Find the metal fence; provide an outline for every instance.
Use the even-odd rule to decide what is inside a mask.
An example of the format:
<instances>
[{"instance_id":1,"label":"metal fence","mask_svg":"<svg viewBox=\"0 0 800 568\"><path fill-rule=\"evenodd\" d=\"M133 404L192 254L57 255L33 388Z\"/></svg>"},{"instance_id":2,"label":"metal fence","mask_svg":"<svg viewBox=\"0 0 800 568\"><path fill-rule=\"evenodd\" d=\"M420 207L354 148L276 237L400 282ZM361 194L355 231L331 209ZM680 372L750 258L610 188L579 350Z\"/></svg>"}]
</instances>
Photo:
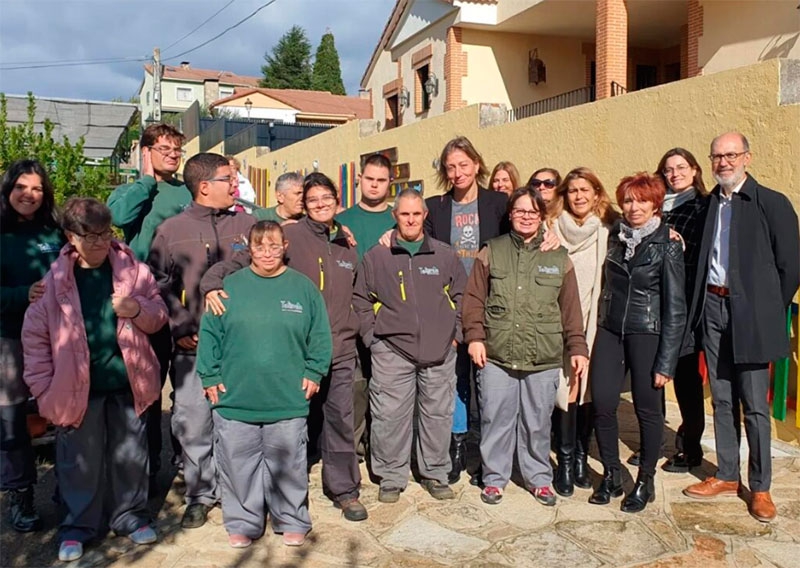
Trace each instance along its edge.
<instances>
[{"instance_id":1,"label":"metal fence","mask_svg":"<svg viewBox=\"0 0 800 568\"><path fill-rule=\"evenodd\" d=\"M518 107L508 111L508 122L510 122L543 114L550 112L584 104L595 100L595 87L592 85L570 91Z\"/></svg>"},{"instance_id":2,"label":"metal fence","mask_svg":"<svg viewBox=\"0 0 800 568\"><path fill-rule=\"evenodd\" d=\"M618 83L612 80L611 85L611 89L610 89L612 97L621 95L627 93L628 91L625 87Z\"/></svg>"},{"instance_id":3,"label":"metal fence","mask_svg":"<svg viewBox=\"0 0 800 568\"><path fill-rule=\"evenodd\" d=\"M224 150L225 154L235 154L254 146L265 146L274 151L333 128L335 126L325 124L285 123L277 121L261 120L255 121L223 119L218 120L201 132L200 137L200 152L205 151L225 140Z\"/></svg>"}]
</instances>

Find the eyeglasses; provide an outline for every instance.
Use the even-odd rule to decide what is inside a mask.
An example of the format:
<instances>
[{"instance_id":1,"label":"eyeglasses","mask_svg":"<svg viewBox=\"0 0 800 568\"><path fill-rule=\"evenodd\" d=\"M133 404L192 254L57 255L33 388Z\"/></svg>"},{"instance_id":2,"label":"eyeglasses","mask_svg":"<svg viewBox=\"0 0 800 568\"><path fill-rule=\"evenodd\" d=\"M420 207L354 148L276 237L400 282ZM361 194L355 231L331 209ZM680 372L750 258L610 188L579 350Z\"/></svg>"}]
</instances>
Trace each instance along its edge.
<instances>
[{"instance_id":1,"label":"eyeglasses","mask_svg":"<svg viewBox=\"0 0 800 568\"><path fill-rule=\"evenodd\" d=\"M280 245L262 246L261 245L250 248L252 255L276 257L282 256L284 252L284 247Z\"/></svg>"},{"instance_id":2,"label":"eyeglasses","mask_svg":"<svg viewBox=\"0 0 800 568\"><path fill-rule=\"evenodd\" d=\"M107 242L111 241L114 235L110 229L101 233L87 233L85 234L75 233L81 240L89 244L95 244L99 241Z\"/></svg>"},{"instance_id":3,"label":"eyeglasses","mask_svg":"<svg viewBox=\"0 0 800 568\"><path fill-rule=\"evenodd\" d=\"M185 154L184 150L180 147L160 146L150 146L151 150L154 150L158 153L165 156L172 155L180 155L182 158Z\"/></svg>"},{"instance_id":4,"label":"eyeglasses","mask_svg":"<svg viewBox=\"0 0 800 568\"><path fill-rule=\"evenodd\" d=\"M722 154L713 154L709 155L712 164L716 164L720 163L723 158L729 163L733 163L738 160L739 157L747 153L747 150L742 152L730 152Z\"/></svg>"},{"instance_id":5,"label":"eyeglasses","mask_svg":"<svg viewBox=\"0 0 800 568\"><path fill-rule=\"evenodd\" d=\"M229 184L229 185L233 183L233 179L232 176L223 176L221 177L209 179L205 181L212 182L221 182Z\"/></svg>"},{"instance_id":6,"label":"eyeglasses","mask_svg":"<svg viewBox=\"0 0 800 568\"><path fill-rule=\"evenodd\" d=\"M691 166L685 164L681 164L673 168L664 168L661 173L665 176L669 176L673 174L673 173L677 173L681 174L691 169Z\"/></svg>"},{"instance_id":7,"label":"eyeglasses","mask_svg":"<svg viewBox=\"0 0 800 568\"><path fill-rule=\"evenodd\" d=\"M530 210L515 208L511 209L511 217L518 219L527 217L534 219L539 217L540 215L539 211L535 210Z\"/></svg>"},{"instance_id":8,"label":"eyeglasses","mask_svg":"<svg viewBox=\"0 0 800 568\"><path fill-rule=\"evenodd\" d=\"M325 195L318 198L308 199L305 201L305 205L308 207L331 205L332 203L336 202L336 198L332 195Z\"/></svg>"},{"instance_id":9,"label":"eyeglasses","mask_svg":"<svg viewBox=\"0 0 800 568\"><path fill-rule=\"evenodd\" d=\"M542 186L547 187L545 188L551 189L555 188L557 184L555 179L544 179L546 180L532 179L529 185L535 189L539 189Z\"/></svg>"}]
</instances>

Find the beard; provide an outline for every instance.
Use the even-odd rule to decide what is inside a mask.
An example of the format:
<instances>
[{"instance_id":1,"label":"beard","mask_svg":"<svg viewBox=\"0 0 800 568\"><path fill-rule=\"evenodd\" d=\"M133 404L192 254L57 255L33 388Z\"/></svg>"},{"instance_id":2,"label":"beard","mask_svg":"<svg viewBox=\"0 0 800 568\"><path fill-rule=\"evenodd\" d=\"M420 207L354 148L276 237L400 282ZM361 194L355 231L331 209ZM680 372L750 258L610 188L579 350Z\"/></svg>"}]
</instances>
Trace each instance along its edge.
<instances>
[{"instance_id":1,"label":"beard","mask_svg":"<svg viewBox=\"0 0 800 568\"><path fill-rule=\"evenodd\" d=\"M713 173L713 178L720 187L724 190L728 192L732 191L744 178L744 174L743 172L741 176L733 175L726 178Z\"/></svg>"}]
</instances>

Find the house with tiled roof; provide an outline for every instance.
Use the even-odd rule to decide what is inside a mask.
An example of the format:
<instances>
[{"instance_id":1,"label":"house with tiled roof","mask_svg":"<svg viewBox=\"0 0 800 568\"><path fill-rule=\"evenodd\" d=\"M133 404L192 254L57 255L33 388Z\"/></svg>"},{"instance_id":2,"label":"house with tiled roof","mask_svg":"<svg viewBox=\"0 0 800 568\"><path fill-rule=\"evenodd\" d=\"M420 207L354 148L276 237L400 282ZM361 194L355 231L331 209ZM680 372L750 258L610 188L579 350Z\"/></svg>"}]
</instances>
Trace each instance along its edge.
<instances>
[{"instance_id":1,"label":"house with tiled roof","mask_svg":"<svg viewBox=\"0 0 800 568\"><path fill-rule=\"evenodd\" d=\"M226 116L237 116L250 119L263 119L294 123L341 124L350 120L371 118L372 109L369 99L358 97L335 95L326 91L312 91L291 89L249 88L236 88L234 94L210 104L209 108L223 111Z\"/></svg>"},{"instance_id":2,"label":"house with tiled roof","mask_svg":"<svg viewBox=\"0 0 800 568\"><path fill-rule=\"evenodd\" d=\"M193 102L198 101L200 105L208 107L216 101L232 96L236 88L250 88L257 87L261 77L239 75L230 71L220 70L197 69L192 67L189 62L182 62L179 66L163 65L161 80L161 107L163 113L180 113L189 108ZM144 65L144 76L139 92L142 120L145 123L152 118L155 100L154 93L153 65Z\"/></svg>"}]
</instances>

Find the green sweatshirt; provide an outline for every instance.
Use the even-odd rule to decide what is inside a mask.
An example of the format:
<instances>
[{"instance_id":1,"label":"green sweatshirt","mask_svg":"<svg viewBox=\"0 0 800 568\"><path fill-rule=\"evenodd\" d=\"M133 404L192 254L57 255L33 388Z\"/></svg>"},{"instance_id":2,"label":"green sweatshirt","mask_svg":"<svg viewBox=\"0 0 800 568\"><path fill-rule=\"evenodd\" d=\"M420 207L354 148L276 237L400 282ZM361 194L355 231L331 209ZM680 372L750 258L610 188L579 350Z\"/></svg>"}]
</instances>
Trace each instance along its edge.
<instances>
[{"instance_id":1,"label":"green sweatshirt","mask_svg":"<svg viewBox=\"0 0 800 568\"><path fill-rule=\"evenodd\" d=\"M157 182L153 176L145 176L133 183L117 187L108 198L108 205L112 213L113 224L122 229L126 241L134 252L138 260L146 261L155 230L165 220L186 209L193 199L188 189L182 182L175 180Z\"/></svg>"},{"instance_id":2,"label":"green sweatshirt","mask_svg":"<svg viewBox=\"0 0 800 568\"><path fill-rule=\"evenodd\" d=\"M279 215L277 212L277 205L269 208L260 208L252 210L252 215L259 221L263 220L276 222L278 223L282 223L287 220Z\"/></svg>"},{"instance_id":3,"label":"green sweatshirt","mask_svg":"<svg viewBox=\"0 0 800 568\"><path fill-rule=\"evenodd\" d=\"M29 303L28 298L30 286L43 278L57 257L65 241L60 229L46 228L28 223L21 223L14 231L0 234L0 337L11 339L20 339L24 315Z\"/></svg>"},{"instance_id":4,"label":"green sweatshirt","mask_svg":"<svg viewBox=\"0 0 800 568\"><path fill-rule=\"evenodd\" d=\"M197 371L205 388L223 383L227 392L220 393L219 403L213 407L226 419L250 423L272 423L282 420L308 416L309 404L302 389L303 377L318 384L330 367L332 355L332 338L326 309L321 293L307 277L289 267L279 276L270 278L260 277L247 266L224 279L224 288L230 298L225 300L226 312L218 317L206 312L201 319L197 360Z\"/></svg>"},{"instance_id":5,"label":"green sweatshirt","mask_svg":"<svg viewBox=\"0 0 800 568\"><path fill-rule=\"evenodd\" d=\"M360 261L371 247L376 245L382 235L395 226L395 222L390 207L382 212L373 212L364 210L357 204L337 215L336 219L352 232L357 242L357 252Z\"/></svg>"}]
</instances>

